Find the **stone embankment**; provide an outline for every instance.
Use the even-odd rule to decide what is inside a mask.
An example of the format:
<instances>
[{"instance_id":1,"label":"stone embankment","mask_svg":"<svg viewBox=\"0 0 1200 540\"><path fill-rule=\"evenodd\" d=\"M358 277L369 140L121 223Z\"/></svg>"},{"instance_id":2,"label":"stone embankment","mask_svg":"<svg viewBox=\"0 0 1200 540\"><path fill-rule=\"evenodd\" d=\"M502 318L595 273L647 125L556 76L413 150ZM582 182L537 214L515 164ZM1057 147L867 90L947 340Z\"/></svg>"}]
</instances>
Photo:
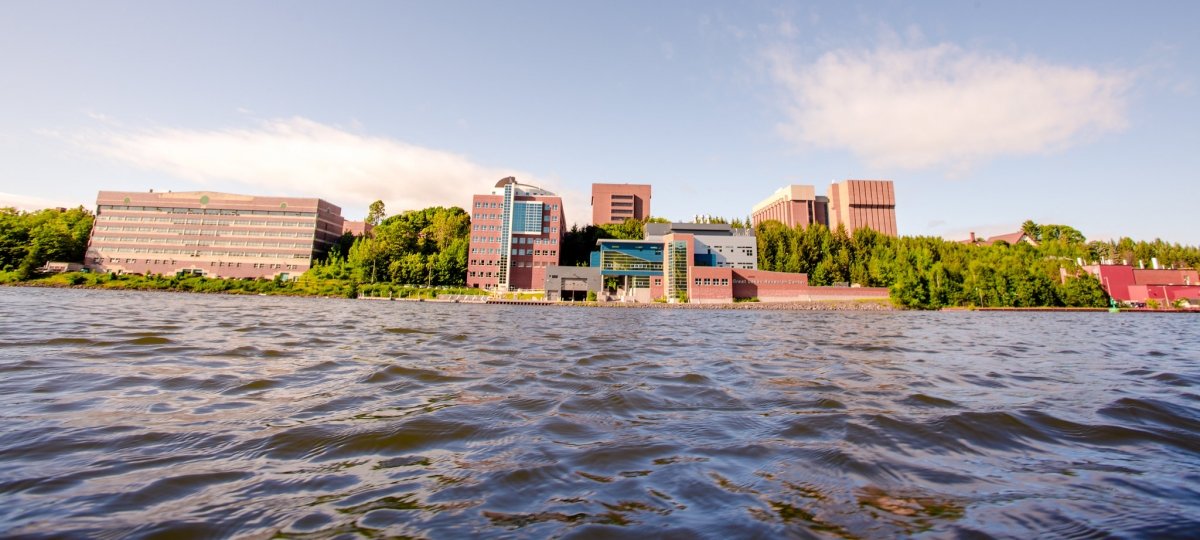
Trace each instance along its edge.
<instances>
[{"instance_id":1,"label":"stone embankment","mask_svg":"<svg viewBox=\"0 0 1200 540\"><path fill-rule=\"evenodd\" d=\"M752 302L699 304L689 303L685 304L675 303L593 302L557 302L535 301L489 300L488 304L523 305L558 307L584 307L640 309L682 309L705 310L761 310L784 311L891 311L896 309L887 300L871 301L817 301L795 302Z\"/></svg>"}]
</instances>

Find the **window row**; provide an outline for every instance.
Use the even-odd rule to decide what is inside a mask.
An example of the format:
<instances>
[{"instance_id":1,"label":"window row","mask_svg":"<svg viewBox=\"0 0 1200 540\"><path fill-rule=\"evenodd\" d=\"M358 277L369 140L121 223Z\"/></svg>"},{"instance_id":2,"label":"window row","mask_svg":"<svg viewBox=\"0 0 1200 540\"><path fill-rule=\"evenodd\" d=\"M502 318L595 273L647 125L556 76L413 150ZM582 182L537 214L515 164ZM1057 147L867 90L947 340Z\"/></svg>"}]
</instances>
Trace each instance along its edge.
<instances>
[{"instance_id":1,"label":"window row","mask_svg":"<svg viewBox=\"0 0 1200 540\"><path fill-rule=\"evenodd\" d=\"M101 242L162 244L193 246L219 246L242 247L259 247L293 249L312 249L312 243L268 242L257 241L199 240L187 240L181 241L177 239L109 236L96 236L93 240Z\"/></svg>"},{"instance_id":2,"label":"window row","mask_svg":"<svg viewBox=\"0 0 1200 540\"><path fill-rule=\"evenodd\" d=\"M474 208L503 208L503 203L499 202L491 201L476 201L474 204ZM553 211L557 211L559 208L559 204L547 204L546 207Z\"/></svg>"},{"instance_id":3,"label":"window row","mask_svg":"<svg viewBox=\"0 0 1200 540\"><path fill-rule=\"evenodd\" d=\"M202 250L168 249L133 247L106 247L101 250L106 253L138 253L153 254L182 255L195 257L224 256L251 258L303 259L308 259L312 256L307 253L297 254L248 252L232 251Z\"/></svg>"},{"instance_id":4,"label":"window row","mask_svg":"<svg viewBox=\"0 0 1200 540\"><path fill-rule=\"evenodd\" d=\"M202 224L206 226L228 227L233 226L268 227L312 227L318 220L282 221L245 220L184 220L178 217L125 216L109 216L105 215L95 218L99 222L122 221L129 223L161 223L184 224Z\"/></svg>"},{"instance_id":5,"label":"window row","mask_svg":"<svg viewBox=\"0 0 1200 540\"><path fill-rule=\"evenodd\" d=\"M535 262L514 262L513 267L516 268L543 268L551 265L547 263L534 261ZM499 277L500 273L499 271L479 271L468 271L468 277L488 278L495 277Z\"/></svg>"},{"instance_id":6,"label":"window row","mask_svg":"<svg viewBox=\"0 0 1200 540\"><path fill-rule=\"evenodd\" d=\"M557 256L557 250L533 250L529 249L513 248L510 253L514 256ZM502 250L493 248L471 248L471 254L476 255L500 255Z\"/></svg>"},{"instance_id":7,"label":"window row","mask_svg":"<svg viewBox=\"0 0 1200 540\"><path fill-rule=\"evenodd\" d=\"M274 263L253 263L251 268L260 269L284 269L293 270L302 269L305 267L298 265ZM93 264L133 264L139 262L139 259L129 258L96 258L92 260ZM142 264L169 265L178 265L177 261L173 259L144 259ZM240 262L209 261L209 267L221 267L240 268L243 264ZM193 261L187 261L187 266L200 266Z\"/></svg>"},{"instance_id":8,"label":"window row","mask_svg":"<svg viewBox=\"0 0 1200 540\"><path fill-rule=\"evenodd\" d=\"M233 216L244 215L262 215L308 217L316 217L316 212L271 211L259 210L204 209L200 208L156 207L146 206L109 205L99 205L99 211L109 210L113 211L154 212L180 214L219 215L229 215Z\"/></svg>"},{"instance_id":9,"label":"window row","mask_svg":"<svg viewBox=\"0 0 1200 540\"><path fill-rule=\"evenodd\" d=\"M798 279L789 279L761 280L753 281L742 279L734 279L734 284L769 285L807 285L807 281Z\"/></svg>"},{"instance_id":10,"label":"window row","mask_svg":"<svg viewBox=\"0 0 1200 540\"><path fill-rule=\"evenodd\" d=\"M179 236L183 235L220 237L225 236L258 237L287 238L295 238L312 239L315 235L311 232L290 232L268 231L211 231L195 229L159 229L144 227L126 227L100 226L94 229L101 232L140 232L160 234L171 234Z\"/></svg>"},{"instance_id":11,"label":"window row","mask_svg":"<svg viewBox=\"0 0 1200 540\"><path fill-rule=\"evenodd\" d=\"M697 286L729 286L729 278L694 278L694 284Z\"/></svg>"},{"instance_id":12,"label":"window row","mask_svg":"<svg viewBox=\"0 0 1200 540\"><path fill-rule=\"evenodd\" d=\"M489 225L473 224L471 230L478 231L498 232L503 230L501 225ZM558 228L556 227L542 227L542 233L558 233ZM532 231L524 231L532 234L536 234L536 230Z\"/></svg>"},{"instance_id":13,"label":"window row","mask_svg":"<svg viewBox=\"0 0 1200 540\"><path fill-rule=\"evenodd\" d=\"M536 250L517 248L512 248L512 254L518 256L526 255L541 256L553 256L557 255L557 250Z\"/></svg>"}]
</instances>

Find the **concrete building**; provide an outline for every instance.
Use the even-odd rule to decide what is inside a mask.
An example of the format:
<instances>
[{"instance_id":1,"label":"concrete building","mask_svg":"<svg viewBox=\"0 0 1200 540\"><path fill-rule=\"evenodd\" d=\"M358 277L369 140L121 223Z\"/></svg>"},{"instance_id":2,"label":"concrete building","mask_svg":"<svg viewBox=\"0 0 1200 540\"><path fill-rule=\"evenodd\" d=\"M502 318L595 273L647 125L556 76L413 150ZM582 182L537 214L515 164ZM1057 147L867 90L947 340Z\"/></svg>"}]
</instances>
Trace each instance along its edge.
<instances>
[{"instance_id":1,"label":"concrete building","mask_svg":"<svg viewBox=\"0 0 1200 540\"><path fill-rule=\"evenodd\" d=\"M752 226L757 227L760 223L770 220L778 221L791 228L799 227L804 228L814 224L822 224L833 230L842 225L849 234L860 228L867 227L887 236L897 236L894 187L891 180L847 180L831 184L828 198L816 195L814 186L804 185L791 185L783 187L753 207L751 215Z\"/></svg>"},{"instance_id":2,"label":"concrete building","mask_svg":"<svg viewBox=\"0 0 1200 540\"><path fill-rule=\"evenodd\" d=\"M540 290L544 285L547 267L557 265L566 224L561 197L538 187L519 183L511 176L498 181L490 193L474 195L472 203L471 220L472 226L468 260L467 286L499 291L520 290Z\"/></svg>"},{"instance_id":3,"label":"concrete building","mask_svg":"<svg viewBox=\"0 0 1200 540\"><path fill-rule=\"evenodd\" d=\"M662 242L669 234L691 234L695 240L695 253L699 265L704 266L752 269L757 268L757 241L752 229L733 229L729 224L659 223L647 223L644 228L644 235L647 240Z\"/></svg>"},{"instance_id":4,"label":"concrete building","mask_svg":"<svg viewBox=\"0 0 1200 540\"><path fill-rule=\"evenodd\" d=\"M569 266L551 266L546 268L546 275L544 287L547 301L582 301L587 299L587 292L599 293L603 286L602 276L599 268Z\"/></svg>"},{"instance_id":5,"label":"concrete building","mask_svg":"<svg viewBox=\"0 0 1200 540\"><path fill-rule=\"evenodd\" d=\"M309 269L314 258L322 255L343 234L344 222L339 207L320 199L253 196L212 192L118 192L102 191L98 193L96 219L85 258L86 267L96 272L175 274L182 273L226 278L295 277Z\"/></svg>"},{"instance_id":6,"label":"concrete building","mask_svg":"<svg viewBox=\"0 0 1200 540\"><path fill-rule=\"evenodd\" d=\"M842 225L849 234L860 228L867 227L887 236L897 236L895 209L895 197L893 183L889 180L847 180L831 185L829 199L830 212L829 225L832 230Z\"/></svg>"},{"instance_id":7,"label":"concrete building","mask_svg":"<svg viewBox=\"0 0 1200 540\"><path fill-rule=\"evenodd\" d=\"M1096 277L1110 297L1121 303L1145 304L1151 299L1162 305L1168 305L1178 300L1200 298L1200 276L1195 269L1151 269L1135 268L1129 265L1084 265L1081 269Z\"/></svg>"},{"instance_id":8,"label":"concrete building","mask_svg":"<svg viewBox=\"0 0 1200 540\"><path fill-rule=\"evenodd\" d=\"M805 228L813 224L828 225L829 198L815 195L815 187L807 185L790 185L779 189L769 197L753 207L751 215L752 226L756 227L764 221L773 220L781 222L790 228L800 227Z\"/></svg>"},{"instance_id":9,"label":"concrete building","mask_svg":"<svg viewBox=\"0 0 1200 540\"><path fill-rule=\"evenodd\" d=\"M592 211L592 223L596 225L621 223L630 218L644 220L650 216L651 186L646 184L617 184L593 183L591 199Z\"/></svg>"}]
</instances>

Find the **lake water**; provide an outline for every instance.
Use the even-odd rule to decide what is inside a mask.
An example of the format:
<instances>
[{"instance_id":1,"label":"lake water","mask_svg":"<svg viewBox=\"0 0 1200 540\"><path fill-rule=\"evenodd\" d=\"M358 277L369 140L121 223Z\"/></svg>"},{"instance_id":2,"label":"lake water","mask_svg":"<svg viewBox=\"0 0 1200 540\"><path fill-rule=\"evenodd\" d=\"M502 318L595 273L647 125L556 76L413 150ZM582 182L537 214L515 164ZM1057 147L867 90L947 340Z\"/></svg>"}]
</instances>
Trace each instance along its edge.
<instances>
[{"instance_id":1,"label":"lake water","mask_svg":"<svg viewBox=\"0 0 1200 540\"><path fill-rule=\"evenodd\" d=\"M5 535L114 537L323 537L339 535L434 537L807 537L874 538L901 536L1195 537L1200 525L1200 317L1170 314L823 312L553 308L99 291L0 288L0 531Z\"/></svg>"}]
</instances>

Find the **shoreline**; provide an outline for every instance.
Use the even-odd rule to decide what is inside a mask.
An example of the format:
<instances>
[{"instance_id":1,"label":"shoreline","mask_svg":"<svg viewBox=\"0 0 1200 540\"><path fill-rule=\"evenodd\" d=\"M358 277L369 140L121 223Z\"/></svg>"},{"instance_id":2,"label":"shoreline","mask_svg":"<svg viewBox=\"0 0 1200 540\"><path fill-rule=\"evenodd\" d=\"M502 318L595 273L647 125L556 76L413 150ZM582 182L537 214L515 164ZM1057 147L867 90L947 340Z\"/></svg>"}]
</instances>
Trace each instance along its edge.
<instances>
[{"instance_id":1,"label":"shoreline","mask_svg":"<svg viewBox=\"0 0 1200 540\"><path fill-rule=\"evenodd\" d=\"M689 304L656 302L644 303L622 302L556 302L532 300L507 300L486 298L480 301L457 299L419 298L398 298L363 296L348 298L344 296L278 292L264 293L229 291L195 291L159 288L130 288L26 282L7 282L0 285L10 287L127 291L239 296L280 296L284 297L378 301L421 302L444 304L499 305L520 306L631 309L735 310L768 311L892 311L918 311L895 306L887 299L778 302L750 302ZM1109 308L1063 307L963 307L953 306L931 311L954 312L1064 313L1097 313L1110 312ZM1120 308L1118 313L1183 313L1200 314L1200 309L1174 309Z\"/></svg>"},{"instance_id":2,"label":"shoreline","mask_svg":"<svg viewBox=\"0 0 1200 540\"><path fill-rule=\"evenodd\" d=\"M281 296L297 298L311 298L380 301L421 302L444 304L456 303L478 305L514 305L548 307L574 307L630 309L741 310L774 311L905 311L894 306L887 300L806 301L794 302L754 302L687 304L654 302L648 303L614 302L552 302L546 301L486 299L482 301L456 300L431 298L397 298L366 296L351 297L305 294L290 294L281 292L263 293L228 291L194 291L160 288L129 288L86 285L70 285L54 283L10 282L0 286L46 289L65 289L131 291L240 296Z\"/></svg>"},{"instance_id":3,"label":"shoreline","mask_svg":"<svg viewBox=\"0 0 1200 540\"><path fill-rule=\"evenodd\" d=\"M453 300L372 297L359 297L357 300L477 304L550 307L610 308L615 309L674 309L697 310L748 310L771 311L902 311L886 300L808 301L786 302L690 303L686 304L657 302L644 303L628 302L559 302L528 300L488 300L477 302Z\"/></svg>"}]
</instances>

